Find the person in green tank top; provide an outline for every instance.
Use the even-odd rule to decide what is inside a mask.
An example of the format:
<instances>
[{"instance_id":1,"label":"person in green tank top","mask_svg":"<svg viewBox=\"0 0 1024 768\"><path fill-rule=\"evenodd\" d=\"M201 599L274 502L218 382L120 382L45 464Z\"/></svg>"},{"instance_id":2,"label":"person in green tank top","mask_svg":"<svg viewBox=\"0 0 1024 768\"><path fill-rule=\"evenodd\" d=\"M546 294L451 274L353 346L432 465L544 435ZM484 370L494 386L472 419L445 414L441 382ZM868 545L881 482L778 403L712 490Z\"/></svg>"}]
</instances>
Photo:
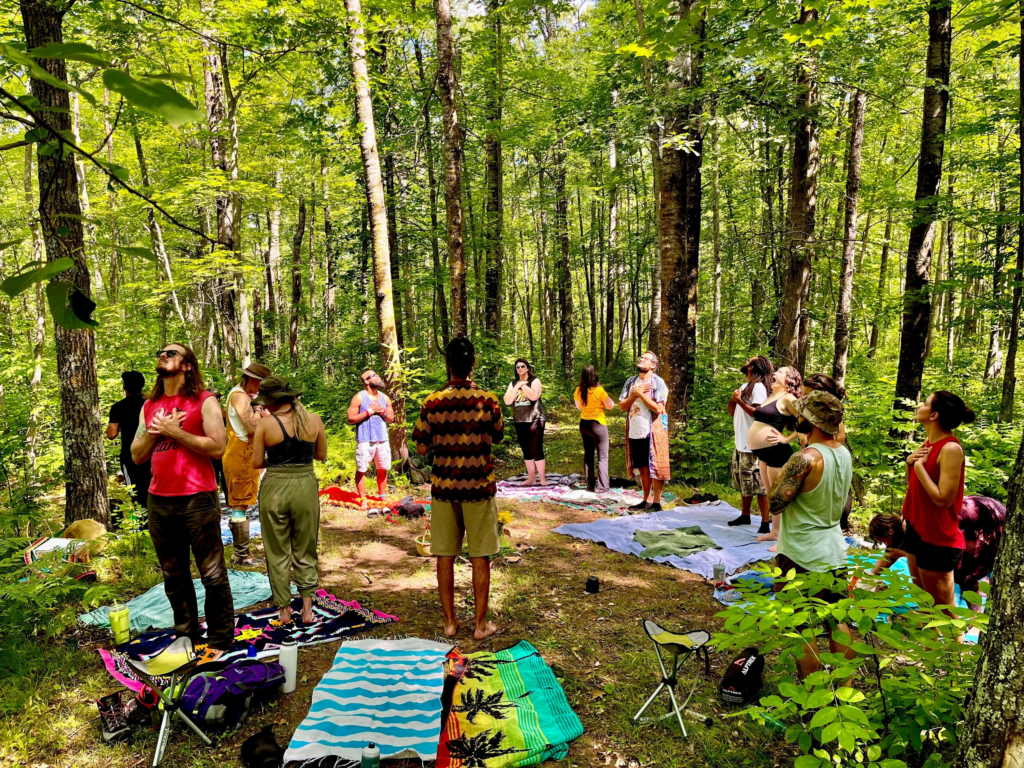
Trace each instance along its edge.
<instances>
[{"instance_id":1,"label":"person in green tank top","mask_svg":"<svg viewBox=\"0 0 1024 768\"><path fill-rule=\"evenodd\" d=\"M782 470L782 474L769 493L770 512L781 515L781 526L777 549L777 565L783 574L830 573L837 580L845 581L846 547L840 523L852 480L852 460L849 450L836 439L843 422L843 404L838 398L825 391L813 391L794 402L792 408L798 415L797 431L807 435L807 446L792 456ZM807 645L798 664L801 675L805 676L821 668L816 646ZM844 592L829 590L814 595L831 603L845 598ZM852 650L830 638L830 650L834 653L843 653L852 658ZM776 579L776 592L780 591L789 581ZM836 629L849 634L851 629L840 623Z\"/></svg>"}]
</instances>

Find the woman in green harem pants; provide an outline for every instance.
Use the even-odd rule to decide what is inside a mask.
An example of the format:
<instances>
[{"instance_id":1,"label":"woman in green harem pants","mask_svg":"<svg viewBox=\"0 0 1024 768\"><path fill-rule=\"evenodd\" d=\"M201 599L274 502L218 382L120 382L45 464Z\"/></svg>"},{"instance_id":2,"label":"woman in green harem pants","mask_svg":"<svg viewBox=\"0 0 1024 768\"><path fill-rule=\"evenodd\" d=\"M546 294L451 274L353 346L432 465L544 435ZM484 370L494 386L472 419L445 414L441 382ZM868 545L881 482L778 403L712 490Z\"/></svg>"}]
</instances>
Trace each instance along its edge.
<instances>
[{"instance_id":1,"label":"woman in green harem pants","mask_svg":"<svg viewBox=\"0 0 1024 768\"><path fill-rule=\"evenodd\" d=\"M280 622L289 623L292 615L290 585L293 574L302 600L301 618L304 623L313 622L312 599L318 586L317 551L320 512L318 483L313 470L313 459L324 461L328 455L324 425L319 416L307 412L299 400L302 391L292 389L285 377L271 376L261 382L258 395L253 402L267 407L273 417L261 420L253 437L253 467L267 469L259 490L260 518L269 578L275 603L280 609Z\"/></svg>"}]
</instances>

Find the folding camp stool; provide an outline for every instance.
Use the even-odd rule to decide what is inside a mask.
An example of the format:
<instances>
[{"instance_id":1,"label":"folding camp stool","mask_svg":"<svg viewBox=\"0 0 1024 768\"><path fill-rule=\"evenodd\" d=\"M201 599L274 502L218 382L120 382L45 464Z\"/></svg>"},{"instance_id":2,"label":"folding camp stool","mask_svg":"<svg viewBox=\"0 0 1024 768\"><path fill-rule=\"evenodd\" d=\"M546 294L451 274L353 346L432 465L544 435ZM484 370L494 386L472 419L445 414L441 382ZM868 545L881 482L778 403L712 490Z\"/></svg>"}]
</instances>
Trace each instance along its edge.
<instances>
[{"instance_id":1,"label":"folding camp stool","mask_svg":"<svg viewBox=\"0 0 1024 768\"><path fill-rule=\"evenodd\" d=\"M698 674L700 669L700 661L703 654L705 674L710 674L710 663L707 645L712 638L707 631L695 631L684 634L678 634L667 631L653 621L645 620L642 626L654 644L662 675L661 683L633 718L637 722L655 722L668 718L675 713L685 738L687 733L683 720L683 712L703 723L708 719L699 713L685 709L693 695L699 682L699 677L695 675L694 683L682 705L678 704L674 690L677 682L677 673L690 658L695 658ZM671 711L659 717L641 717L662 690L667 689L672 707ZM670 658L667 670L663 653Z\"/></svg>"},{"instance_id":2,"label":"folding camp stool","mask_svg":"<svg viewBox=\"0 0 1024 768\"><path fill-rule=\"evenodd\" d=\"M158 738L151 767L156 768L161 764L170 737L171 721L175 715L200 737L208 747L213 743L181 709L181 703L189 678L195 674L197 665L202 661L202 657L196 655L191 639L187 637L178 637L158 654L150 659L145 661L128 658L127 663L157 695L163 712ZM170 684L164 690L152 679L158 676L170 676ZM213 671L213 667L204 667L204 671Z\"/></svg>"}]
</instances>

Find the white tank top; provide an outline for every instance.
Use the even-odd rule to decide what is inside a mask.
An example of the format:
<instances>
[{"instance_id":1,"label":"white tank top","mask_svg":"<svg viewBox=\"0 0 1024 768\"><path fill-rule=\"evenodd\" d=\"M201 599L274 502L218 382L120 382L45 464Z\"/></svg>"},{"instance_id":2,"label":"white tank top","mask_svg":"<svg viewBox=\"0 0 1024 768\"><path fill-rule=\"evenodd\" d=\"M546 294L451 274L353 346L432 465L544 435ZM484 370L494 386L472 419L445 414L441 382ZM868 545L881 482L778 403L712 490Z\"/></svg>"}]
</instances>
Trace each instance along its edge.
<instances>
[{"instance_id":1,"label":"white tank top","mask_svg":"<svg viewBox=\"0 0 1024 768\"><path fill-rule=\"evenodd\" d=\"M248 398L251 397L239 386L235 386L228 394L227 414L229 422L237 438L243 442L248 442L248 431L242 419L233 406L232 402L233 396L236 392L240 392Z\"/></svg>"}]
</instances>

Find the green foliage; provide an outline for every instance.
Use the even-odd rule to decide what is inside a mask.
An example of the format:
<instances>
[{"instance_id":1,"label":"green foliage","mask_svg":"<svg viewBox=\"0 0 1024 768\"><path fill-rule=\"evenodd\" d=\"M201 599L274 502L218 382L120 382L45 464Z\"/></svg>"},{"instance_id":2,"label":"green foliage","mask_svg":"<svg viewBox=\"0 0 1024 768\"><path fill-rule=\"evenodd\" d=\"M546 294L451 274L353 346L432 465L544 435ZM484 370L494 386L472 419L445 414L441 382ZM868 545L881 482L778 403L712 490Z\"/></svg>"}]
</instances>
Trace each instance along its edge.
<instances>
[{"instance_id":1,"label":"green foliage","mask_svg":"<svg viewBox=\"0 0 1024 768\"><path fill-rule=\"evenodd\" d=\"M863 574L849 595L831 604L815 596L825 589L847 594L846 582L829 574L787 575L776 568L773 572L777 580L785 582L785 588L772 596L757 590L743 590L748 602L732 606L719 614L725 624L714 640L723 651L755 645L772 660L769 684L774 691L743 712L759 721L774 720L786 725L785 740L798 745L803 755L794 764L800 768L862 765L871 768L904 768L907 760L931 766L945 765L963 717L964 696L971 690L980 647L958 643L957 636L972 630L984 630L987 618L966 608L950 608L953 618L934 606L931 598L901 574L887 574L884 579ZM821 634L850 649L851 659L840 652L820 652L821 670L799 678L796 663L810 645L817 648ZM972 593L964 598L980 604L981 597Z\"/></svg>"}]
</instances>

